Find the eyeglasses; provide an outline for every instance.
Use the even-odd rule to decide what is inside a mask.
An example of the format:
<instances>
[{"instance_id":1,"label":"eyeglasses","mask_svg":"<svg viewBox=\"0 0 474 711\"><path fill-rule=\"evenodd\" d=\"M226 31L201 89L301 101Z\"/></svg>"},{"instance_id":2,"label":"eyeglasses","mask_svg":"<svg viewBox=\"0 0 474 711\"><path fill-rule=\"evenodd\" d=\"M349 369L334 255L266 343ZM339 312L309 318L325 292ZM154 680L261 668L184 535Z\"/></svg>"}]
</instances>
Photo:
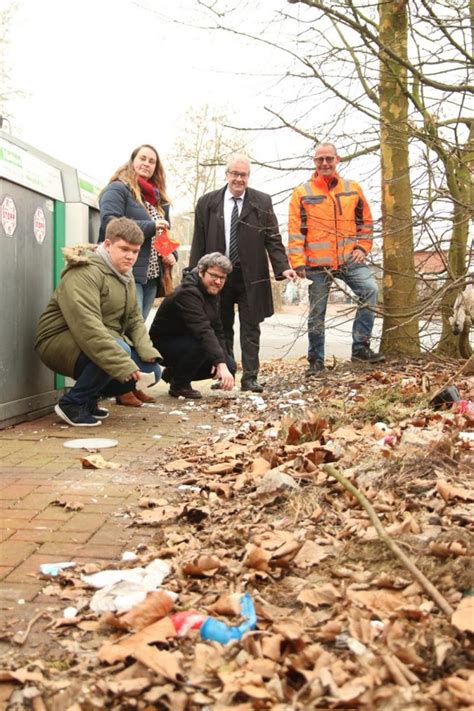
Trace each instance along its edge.
<instances>
[{"instance_id":1,"label":"eyeglasses","mask_svg":"<svg viewBox=\"0 0 474 711\"><path fill-rule=\"evenodd\" d=\"M325 162L329 164L333 163L336 159L336 156L323 156L319 157L315 157L315 162L321 165L324 161Z\"/></svg>"},{"instance_id":2,"label":"eyeglasses","mask_svg":"<svg viewBox=\"0 0 474 711\"><path fill-rule=\"evenodd\" d=\"M206 272L212 280L213 281L219 281L223 282L226 280L227 276L228 275L219 275L215 273L208 271Z\"/></svg>"},{"instance_id":3,"label":"eyeglasses","mask_svg":"<svg viewBox=\"0 0 474 711\"><path fill-rule=\"evenodd\" d=\"M243 180L248 179L250 173L246 172L228 171L226 171L226 173L235 179L240 178Z\"/></svg>"}]
</instances>

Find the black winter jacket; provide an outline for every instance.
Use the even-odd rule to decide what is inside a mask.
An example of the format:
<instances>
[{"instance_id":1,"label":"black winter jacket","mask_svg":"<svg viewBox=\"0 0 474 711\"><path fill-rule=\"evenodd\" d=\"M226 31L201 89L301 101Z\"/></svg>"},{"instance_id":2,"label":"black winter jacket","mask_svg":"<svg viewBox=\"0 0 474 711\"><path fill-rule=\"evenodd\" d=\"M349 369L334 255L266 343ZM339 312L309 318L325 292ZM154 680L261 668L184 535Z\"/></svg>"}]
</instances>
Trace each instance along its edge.
<instances>
[{"instance_id":1,"label":"black winter jacket","mask_svg":"<svg viewBox=\"0 0 474 711\"><path fill-rule=\"evenodd\" d=\"M143 284L147 283L147 275L151 249L151 244L156 232L155 224L144 206L137 202L127 185L121 181L117 180L109 184L102 192L99 198L100 215L101 221L98 241L102 242L105 237L105 230L108 223L113 217L126 217L135 221L143 232L145 239L139 253L138 259L133 269L134 278L137 283ZM163 204L164 217L169 223L169 204Z\"/></svg>"},{"instance_id":2,"label":"black winter jacket","mask_svg":"<svg viewBox=\"0 0 474 711\"><path fill-rule=\"evenodd\" d=\"M158 309L151 327L149 335L155 347L160 350L159 344L170 338L190 334L198 341L214 365L225 362L227 352L225 344L223 329L220 317L220 297L208 294L203 287L201 279L198 274L197 268L190 270L185 270L181 284L176 288L171 296L165 298Z\"/></svg>"}]
</instances>

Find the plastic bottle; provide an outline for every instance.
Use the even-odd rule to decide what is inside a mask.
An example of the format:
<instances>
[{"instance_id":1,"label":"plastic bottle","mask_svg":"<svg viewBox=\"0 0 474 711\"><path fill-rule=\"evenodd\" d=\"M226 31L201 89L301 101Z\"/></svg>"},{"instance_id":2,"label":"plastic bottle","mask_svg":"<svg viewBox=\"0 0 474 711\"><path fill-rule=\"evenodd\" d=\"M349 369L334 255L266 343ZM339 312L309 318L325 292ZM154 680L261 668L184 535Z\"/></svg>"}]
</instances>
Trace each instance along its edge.
<instances>
[{"instance_id":1,"label":"plastic bottle","mask_svg":"<svg viewBox=\"0 0 474 711\"><path fill-rule=\"evenodd\" d=\"M240 599L242 616L247 620L238 626L230 626L223 622L209 616L204 622L200 628L200 635L203 640L207 640L216 641L222 644L226 644L234 640L240 640L245 633L256 627L257 621L253 600L249 593L245 593Z\"/></svg>"}]
</instances>

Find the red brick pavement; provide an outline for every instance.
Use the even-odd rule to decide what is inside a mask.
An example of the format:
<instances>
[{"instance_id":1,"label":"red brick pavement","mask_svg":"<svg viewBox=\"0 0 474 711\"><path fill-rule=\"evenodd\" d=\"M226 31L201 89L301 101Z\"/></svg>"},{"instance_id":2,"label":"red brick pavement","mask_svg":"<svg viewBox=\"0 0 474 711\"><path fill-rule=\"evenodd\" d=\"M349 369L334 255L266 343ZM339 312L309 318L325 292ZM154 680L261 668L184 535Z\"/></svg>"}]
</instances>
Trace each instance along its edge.
<instances>
[{"instance_id":1,"label":"red brick pavement","mask_svg":"<svg viewBox=\"0 0 474 711\"><path fill-rule=\"evenodd\" d=\"M149 540L154 530L129 528L124 511L135 504L143 486L157 487L160 474L151 470L158 449L175 445L181 441L202 438L202 424L219 424L214 408L209 408L210 399L217 397L205 386L206 398L191 404L170 398L163 383L155 387L156 405L139 408L126 408L107 403L112 415L98 428L72 428L59 421L54 414L0 431L0 609L27 612L22 605L43 603L41 591L46 582L39 577L39 564L71 560L83 563L90 561L109 564L119 559L123 550ZM82 468L80 458L86 452L63 447L66 439L104 437L118 439L118 447L102 450L102 456L121 465L119 469L91 470ZM60 500L84 504L80 510L72 511L53 503ZM172 410L182 410L183 417L171 414Z\"/></svg>"}]
</instances>

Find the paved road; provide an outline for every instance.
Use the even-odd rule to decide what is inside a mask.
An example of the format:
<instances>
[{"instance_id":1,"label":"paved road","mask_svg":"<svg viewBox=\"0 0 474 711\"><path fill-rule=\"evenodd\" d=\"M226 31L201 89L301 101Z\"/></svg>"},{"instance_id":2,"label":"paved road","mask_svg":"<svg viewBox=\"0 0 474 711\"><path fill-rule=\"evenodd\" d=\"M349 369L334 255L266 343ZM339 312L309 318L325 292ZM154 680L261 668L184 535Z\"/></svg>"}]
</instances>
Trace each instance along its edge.
<instances>
[{"instance_id":1,"label":"paved road","mask_svg":"<svg viewBox=\"0 0 474 711\"><path fill-rule=\"evenodd\" d=\"M265 320L262 325L261 346L260 354L263 361L278 358L297 358L307 355L307 307L301 306L299 307L286 307L284 311L273 315L271 318ZM354 310L351 306L335 304L330 304L328 308L326 323L326 356L330 358L335 357L349 360L351 353L351 334ZM378 333L381 328L381 321L377 320L374 332ZM240 358L240 348L236 337L236 357ZM377 347L375 339L372 346Z\"/></svg>"}]
</instances>

